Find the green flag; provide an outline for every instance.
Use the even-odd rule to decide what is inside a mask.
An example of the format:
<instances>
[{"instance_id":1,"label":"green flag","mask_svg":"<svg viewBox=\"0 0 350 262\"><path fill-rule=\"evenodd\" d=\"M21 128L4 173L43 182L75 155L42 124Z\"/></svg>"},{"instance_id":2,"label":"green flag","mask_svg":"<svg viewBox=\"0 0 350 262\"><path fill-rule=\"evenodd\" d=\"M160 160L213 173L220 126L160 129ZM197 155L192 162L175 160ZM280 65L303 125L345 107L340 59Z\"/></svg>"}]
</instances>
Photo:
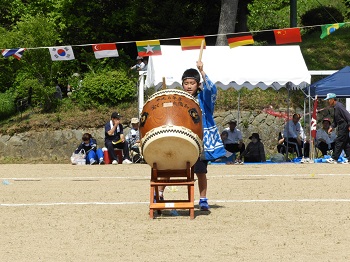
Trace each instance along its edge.
<instances>
[{"instance_id":1,"label":"green flag","mask_svg":"<svg viewBox=\"0 0 350 262\"><path fill-rule=\"evenodd\" d=\"M334 24L330 24L322 25L321 27L322 33L320 37L322 39L329 35L341 27L345 25L345 23L336 23Z\"/></svg>"}]
</instances>

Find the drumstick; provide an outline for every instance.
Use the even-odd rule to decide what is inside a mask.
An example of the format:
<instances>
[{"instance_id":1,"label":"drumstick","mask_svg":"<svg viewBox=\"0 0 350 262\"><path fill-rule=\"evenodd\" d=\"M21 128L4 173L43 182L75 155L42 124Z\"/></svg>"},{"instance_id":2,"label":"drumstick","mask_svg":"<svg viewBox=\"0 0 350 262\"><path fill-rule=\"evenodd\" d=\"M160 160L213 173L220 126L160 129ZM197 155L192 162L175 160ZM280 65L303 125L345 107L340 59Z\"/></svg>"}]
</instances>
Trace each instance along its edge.
<instances>
[{"instance_id":1,"label":"drumstick","mask_svg":"<svg viewBox=\"0 0 350 262\"><path fill-rule=\"evenodd\" d=\"M162 77L162 88L163 90L166 89L166 84L165 77Z\"/></svg>"},{"instance_id":2,"label":"drumstick","mask_svg":"<svg viewBox=\"0 0 350 262\"><path fill-rule=\"evenodd\" d=\"M198 61L201 62L202 58L203 48L204 48L205 40L202 40L200 50L199 57Z\"/></svg>"},{"instance_id":3,"label":"drumstick","mask_svg":"<svg viewBox=\"0 0 350 262\"><path fill-rule=\"evenodd\" d=\"M202 58L203 51L205 42L204 38L201 43L200 51L199 56L198 62L201 62ZM202 76L206 84L208 85L208 84L204 76Z\"/></svg>"}]
</instances>

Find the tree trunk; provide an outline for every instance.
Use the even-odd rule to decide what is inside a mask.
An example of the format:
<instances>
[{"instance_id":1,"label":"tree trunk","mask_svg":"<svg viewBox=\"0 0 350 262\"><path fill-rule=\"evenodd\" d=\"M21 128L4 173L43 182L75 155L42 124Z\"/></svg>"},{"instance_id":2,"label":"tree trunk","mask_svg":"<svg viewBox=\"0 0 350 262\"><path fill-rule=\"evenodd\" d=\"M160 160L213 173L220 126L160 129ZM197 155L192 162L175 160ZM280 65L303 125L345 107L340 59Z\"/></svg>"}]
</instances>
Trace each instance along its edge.
<instances>
[{"instance_id":1,"label":"tree trunk","mask_svg":"<svg viewBox=\"0 0 350 262\"><path fill-rule=\"evenodd\" d=\"M253 0L245 0L239 2L238 6L237 19L236 17L237 23L235 28L235 32L249 32L248 27L247 25L249 12L248 8L248 4L249 4L253 2Z\"/></svg>"},{"instance_id":2,"label":"tree trunk","mask_svg":"<svg viewBox=\"0 0 350 262\"><path fill-rule=\"evenodd\" d=\"M217 46L222 46L227 45L227 39L225 34L230 33L234 33L235 31L235 27L237 14L238 2L240 0L221 0L221 8L219 24L218 31L218 35L216 43ZM222 34L224 35L219 35Z\"/></svg>"}]
</instances>

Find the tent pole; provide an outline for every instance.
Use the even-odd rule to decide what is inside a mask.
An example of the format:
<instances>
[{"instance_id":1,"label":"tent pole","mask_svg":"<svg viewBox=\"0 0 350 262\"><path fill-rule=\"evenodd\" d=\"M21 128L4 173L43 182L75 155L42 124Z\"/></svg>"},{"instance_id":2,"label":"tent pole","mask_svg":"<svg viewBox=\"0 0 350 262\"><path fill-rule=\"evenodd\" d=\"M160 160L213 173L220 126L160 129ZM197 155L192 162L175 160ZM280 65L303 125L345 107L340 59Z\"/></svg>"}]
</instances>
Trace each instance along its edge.
<instances>
[{"instance_id":1,"label":"tent pole","mask_svg":"<svg viewBox=\"0 0 350 262\"><path fill-rule=\"evenodd\" d=\"M240 116L240 89L238 92L238 106L237 111L238 109L237 116L237 122L239 126Z\"/></svg>"},{"instance_id":2,"label":"tent pole","mask_svg":"<svg viewBox=\"0 0 350 262\"><path fill-rule=\"evenodd\" d=\"M144 85L145 73L144 73L139 76L138 87L138 109L140 115L143 109L144 101Z\"/></svg>"},{"instance_id":3,"label":"tent pole","mask_svg":"<svg viewBox=\"0 0 350 262\"><path fill-rule=\"evenodd\" d=\"M289 133L289 123L288 125L289 120L290 110L289 111L290 105L290 82L287 82L286 86L287 88L287 95L288 93L287 100L287 118L286 122L287 128L287 136ZM289 137L285 138L286 140L286 161L290 160L289 159L289 140L287 138Z\"/></svg>"},{"instance_id":4,"label":"tent pole","mask_svg":"<svg viewBox=\"0 0 350 262\"><path fill-rule=\"evenodd\" d=\"M309 132L310 144L309 155L312 162L313 162L315 155L314 147L314 143L313 139L311 135L311 104L311 99L310 88L310 84L308 87L308 92L309 108ZM316 120L317 122L317 119Z\"/></svg>"},{"instance_id":5,"label":"tent pole","mask_svg":"<svg viewBox=\"0 0 350 262\"><path fill-rule=\"evenodd\" d=\"M305 131L306 123L306 116L305 118L306 110L306 100L304 97L304 106L303 104L304 109L303 107L304 113L304 126L303 128ZM303 159L305 156L305 142L304 142L302 151L303 153ZM304 130L304 135L305 133L305 132Z\"/></svg>"}]
</instances>

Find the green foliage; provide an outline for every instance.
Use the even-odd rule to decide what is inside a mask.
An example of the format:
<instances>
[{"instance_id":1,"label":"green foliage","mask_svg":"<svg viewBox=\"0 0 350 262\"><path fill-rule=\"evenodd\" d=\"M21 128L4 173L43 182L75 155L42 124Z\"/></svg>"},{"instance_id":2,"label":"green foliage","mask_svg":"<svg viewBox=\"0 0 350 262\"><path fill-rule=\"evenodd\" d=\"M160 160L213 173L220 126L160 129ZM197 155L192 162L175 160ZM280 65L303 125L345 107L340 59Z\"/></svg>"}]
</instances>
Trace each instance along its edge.
<instances>
[{"instance_id":1,"label":"green foliage","mask_svg":"<svg viewBox=\"0 0 350 262\"><path fill-rule=\"evenodd\" d=\"M15 100L13 95L12 92L8 91L4 93L0 93L0 118L3 119L8 117L12 115L16 112L15 104Z\"/></svg>"},{"instance_id":2,"label":"green foliage","mask_svg":"<svg viewBox=\"0 0 350 262\"><path fill-rule=\"evenodd\" d=\"M10 31L1 30L0 46L8 47L28 47L26 48L41 46L53 46L60 37L55 28L55 24L44 17L39 15L34 17L30 16L23 17ZM49 85L53 77L59 69L60 64L55 64L51 61L48 49L30 49L25 51L22 59L18 61L12 57L0 60L0 65L6 68L9 62L12 67L12 71L10 75L12 79L12 83L8 80L6 69L5 72L0 71L0 86L4 86L8 90L11 86L9 85L14 83L15 75L20 74L25 74L31 78L36 78L45 85ZM3 75L5 80L3 81Z\"/></svg>"},{"instance_id":3,"label":"green foliage","mask_svg":"<svg viewBox=\"0 0 350 262\"><path fill-rule=\"evenodd\" d=\"M303 36L303 41L300 45L306 63L309 70L337 70L349 65L350 50L349 46L350 28L348 27L343 27L323 39L320 39L321 31L317 31Z\"/></svg>"},{"instance_id":4,"label":"green foliage","mask_svg":"<svg viewBox=\"0 0 350 262\"><path fill-rule=\"evenodd\" d=\"M131 101L135 95L136 88L135 82L131 80L125 71L121 70L113 70L111 71L104 71L96 73L89 73L85 75L81 88L78 90L73 92L72 97L82 108L92 108L101 105L108 105L113 106L117 105L122 102Z\"/></svg>"},{"instance_id":5,"label":"green foliage","mask_svg":"<svg viewBox=\"0 0 350 262\"><path fill-rule=\"evenodd\" d=\"M333 7L318 7L305 12L301 17L301 24L305 26L326 24L335 23L335 21L339 21L340 22L344 21L344 17L340 11L337 8ZM319 27L314 27L309 29L309 31L314 31L319 30Z\"/></svg>"},{"instance_id":6,"label":"green foliage","mask_svg":"<svg viewBox=\"0 0 350 262\"><path fill-rule=\"evenodd\" d=\"M46 86L42 83L40 83L38 79L33 78L29 78L27 74L19 74L16 80L16 88L14 88L15 92L15 98L17 99L24 98L29 96L29 90L32 89L31 106L37 110L35 111L44 112L51 112L56 109L59 104L58 100L54 98L55 87L51 86Z\"/></svg>"},{"instance_id":7,"label":"green foliage","mask_svg":"<svg viewBox=\"0 0 350 262\"><path fill-rule=\"evenodd\" d=\"M248 26L251 31L267 29L286 28L290 27L290 23L289 14L290 16L289 0L256 0L252 2L254 3L247 5L250 12L248 19ZM323 9L323 7L332 7L338 10L345 16L348 11L344 3L344 0L319 0L315 1L305 0L297 0L297 22L298 26L302 26L301 17L309 10L317 8ZM328 13L323 15L326 18L332 18ZM313 21L312 25L318 25L319 23ZM321 3L322 7L319 7Z\"/></svg>"},{"instance_id":8,"label":"green foliage","mask_svg":"<svg viewBox=\"0 0 350 262\"><path fill-rule=\"evenodd\" d=\"M216 110L223 110L238 109L238 103L241 110L256 111L260 111L265 108L272 107L276 109L282 108L286 108L288 104L287 98L288 96L288 92L286 88L282 88L279 90L275 90L271 88L264 90L257 88L250 90L244 87L242 89L238 90L231 88L227 90L218 89L218 96L216 104ZM295 108L302 108L304 99L301 91L295 91L290 92L290 107Z\"/></svg>"}]
</instances>

